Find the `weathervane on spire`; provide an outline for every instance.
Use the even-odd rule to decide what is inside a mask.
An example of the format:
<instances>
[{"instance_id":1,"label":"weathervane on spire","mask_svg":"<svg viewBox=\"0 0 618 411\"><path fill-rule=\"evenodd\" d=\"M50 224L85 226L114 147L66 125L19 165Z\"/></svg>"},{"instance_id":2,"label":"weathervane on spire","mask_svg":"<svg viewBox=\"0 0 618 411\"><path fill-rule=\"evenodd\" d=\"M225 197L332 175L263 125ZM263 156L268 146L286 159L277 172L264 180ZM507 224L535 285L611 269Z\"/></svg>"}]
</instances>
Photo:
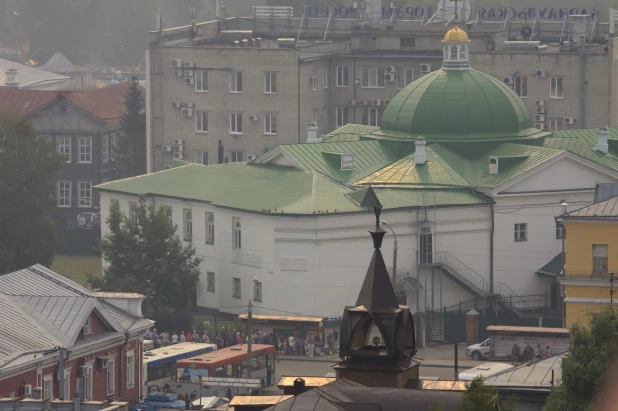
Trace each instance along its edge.
<instances>
[{"instance_id":1,"label":"weathervane on spire","mask_svg":"<svg viewBox=\"0 0 618 411\"><path fill-rule=\"evenodd\" d=\"M376 217L376 228L379 228L380 226L380 216L382 208L382 204L380 202L378 198L376 201L376 203L373 208L374 208L374 212Z\"/></svg>"},{"instance_id":2,"label":"weathervane on spire","mask_svg":"<svg viewBox=\"0 0 618 411\"><path fill-rule=\"evenodd\" d=\"M457 25L458 25L458 0L454 0L455 4L454 17L454 24Z\"/></svg>"}]
</instances>

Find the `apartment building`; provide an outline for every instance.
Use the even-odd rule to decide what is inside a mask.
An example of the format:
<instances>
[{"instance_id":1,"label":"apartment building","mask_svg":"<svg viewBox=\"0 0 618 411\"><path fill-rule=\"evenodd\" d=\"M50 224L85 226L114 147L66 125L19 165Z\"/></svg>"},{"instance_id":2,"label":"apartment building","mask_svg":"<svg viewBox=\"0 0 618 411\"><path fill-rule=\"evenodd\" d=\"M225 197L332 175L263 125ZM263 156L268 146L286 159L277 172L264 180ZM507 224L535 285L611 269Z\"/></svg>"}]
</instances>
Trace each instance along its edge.
<instances>
[{"instance_id":1,"label":"apartment building","mask_svg":"<svg viewBox=\"0 0 618 411\"><path fill-rule=\"evenodd\" d=\"M169 168L175 159L204 164L216 164L251 160L280 144L305 142L307 124L315 122L320 135L349 123L379 126L384 108L398 91L414 80L439 68L443 58L442 39L449 26L406 20L372 24L355 19L275 17L264 18L256 15L251 18L234 18L154 31L147 58L148 171L152 172ZM535 127L546 130L562 130L618 124L618 48L609 36L607 24L598 23L584 54L585 89L582 112L580 108L580 54L578 49L564 39L573 39L572 32L564 31L562 22L544 22L531 28L533 41L521 41L527 24L515 21L509 23L509 31L494 22L468 23L468 34L471 38L470 61L475 67L510 85L524 101L534 116Z\"/></svg>"}]
</instances>

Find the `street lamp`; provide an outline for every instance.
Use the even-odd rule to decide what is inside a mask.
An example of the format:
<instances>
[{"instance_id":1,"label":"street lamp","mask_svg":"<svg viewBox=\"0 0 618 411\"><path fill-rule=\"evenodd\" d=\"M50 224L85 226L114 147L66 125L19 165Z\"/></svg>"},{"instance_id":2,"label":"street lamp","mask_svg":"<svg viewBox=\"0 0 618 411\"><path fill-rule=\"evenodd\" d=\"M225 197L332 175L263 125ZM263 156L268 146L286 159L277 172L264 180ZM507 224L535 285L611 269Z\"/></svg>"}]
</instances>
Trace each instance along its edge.
<instances>
[{"instance_id":1,"label":"street lamp","mask_svg":"<svg viewBox=\"0 0 618 411\"><path fill-rule=\"evenodd\" d=\"M392 280L393 286L397 285L396 284L396 278L397 262L397 258L398 244L397 237L394 231L390 225L384 220L382 222L385 226L389 228L392 233L394 237L394 244L393 259Z\"/></svg>"},{"instance_id":2,"label":"street lamp","mask_svg":"<svg viewBox=\"0 0 618 411\"><path fill-rule=\"evenodd\" d=\"M253 336L252 329L252 306L253 294L255 289L255 285L258 281L258 277L254 277L250 294L250 298L248 306L248 322L247 348L248 352L247 359L247 378L250 379L252 375L251 369L252 367L252 359L251 361L252 353L252 334Z\"/></svg>"}]
</instances>

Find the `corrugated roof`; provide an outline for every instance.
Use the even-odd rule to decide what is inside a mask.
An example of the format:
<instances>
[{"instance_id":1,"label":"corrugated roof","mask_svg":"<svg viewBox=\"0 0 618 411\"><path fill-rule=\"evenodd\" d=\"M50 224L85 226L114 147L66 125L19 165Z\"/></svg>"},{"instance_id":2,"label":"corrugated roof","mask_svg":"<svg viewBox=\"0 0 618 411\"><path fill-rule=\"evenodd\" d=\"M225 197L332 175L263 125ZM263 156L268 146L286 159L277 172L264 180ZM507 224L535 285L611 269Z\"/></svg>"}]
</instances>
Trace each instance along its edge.
<instances>
[{"instance_id":1,"label":"corrugated roof","mask_svg":"<svg viewBox=\"0 0 618 411\"><path fill-rule=\"evenodd\" d=\"M562 360L567 355L560 355L517 367L513 369L485 379L485 384L500 387L524 387L549 388L560 385L562 378Z\"/></svg>"},{"instance_id":2,"label":"corrugated roof","mask_svg":"<svg viewBox=\"0 0 618 411\"><path fill-rule=\"evenodd\" d=\"M555 279L559 276L562 271L563 267L564 257L564 253L560 252L547 263L542 267L535 273L540 276L547 276Z\"/></svg>"},{"instance_id":3,"label":"corrugated roof","mask_svg":"<svg viewBox=\"0 0 618 411\"><path fill-rule=\"evenodd\" d=\"M618 217L618 198L612 198L612 199L576 210L573 211L562 217L565 218L578 218L576 219L585 218L591 219L604 218L614 218Z\"/></svg>"},{"instance_id":4,"label":"corrugated roof","mask_svg":"<svg viewBox=\"0 0 618 411\"><path fill-rule=\"evenodd\" d=\"M68 87L70 78L33 67L28 66L4 59L0 59L0 87L6 87L6 71L13 69L17 69L17 81L19 89L30 89L35 90L38 88L44 88L48 90L51 88L60 89L64 89Z\"/></svg>"}]
</instances>

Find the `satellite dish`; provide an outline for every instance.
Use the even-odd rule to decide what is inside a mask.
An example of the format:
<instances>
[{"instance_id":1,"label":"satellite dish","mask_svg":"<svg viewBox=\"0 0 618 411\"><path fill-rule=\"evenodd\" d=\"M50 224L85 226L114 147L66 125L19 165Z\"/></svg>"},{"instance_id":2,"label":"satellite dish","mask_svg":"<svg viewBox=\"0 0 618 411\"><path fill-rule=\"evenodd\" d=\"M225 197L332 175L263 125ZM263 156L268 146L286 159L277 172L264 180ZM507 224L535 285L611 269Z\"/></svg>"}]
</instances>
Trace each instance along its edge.
<instances>
[{"instance_id":1,"label":"satellite dish","mask_svg":"<svg viewBox=\"0 0 618 411\"><path fill-rule=\"evenodd\" d=\"M454 17L455 5L455 1L451 0L439 0L437 8L438 12L443 20L449 20ZM459 22L463 24L469 20L471 16L472 12L471 6L469 0L458 0L457 5L459 9Z\"/></svg>"}]
</instances>

